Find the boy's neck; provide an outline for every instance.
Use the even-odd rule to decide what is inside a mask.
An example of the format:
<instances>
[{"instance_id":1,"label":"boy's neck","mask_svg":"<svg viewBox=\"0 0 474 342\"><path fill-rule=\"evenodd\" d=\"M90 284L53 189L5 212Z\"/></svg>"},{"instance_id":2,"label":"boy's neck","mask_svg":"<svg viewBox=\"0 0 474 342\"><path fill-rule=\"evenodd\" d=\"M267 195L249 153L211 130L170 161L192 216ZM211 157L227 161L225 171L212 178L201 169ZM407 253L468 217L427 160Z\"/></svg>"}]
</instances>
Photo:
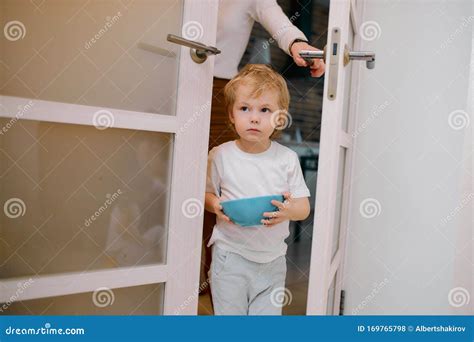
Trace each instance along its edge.
<instances>
[{"instance_id":1,"label":"boy's neck","mask_svg":"<svg viewBox=\"0 0 474 342\"><path fill-rule=\"evenodd\" d=\"M271 144L271 140L269 138L267 141L261 142L254 142L246 141L242 139L237 139L236 142L237 146L243 151L247 153L251 153L255 154L264 152L264 151L268 150Z\"/></svg>"}]
</instances>

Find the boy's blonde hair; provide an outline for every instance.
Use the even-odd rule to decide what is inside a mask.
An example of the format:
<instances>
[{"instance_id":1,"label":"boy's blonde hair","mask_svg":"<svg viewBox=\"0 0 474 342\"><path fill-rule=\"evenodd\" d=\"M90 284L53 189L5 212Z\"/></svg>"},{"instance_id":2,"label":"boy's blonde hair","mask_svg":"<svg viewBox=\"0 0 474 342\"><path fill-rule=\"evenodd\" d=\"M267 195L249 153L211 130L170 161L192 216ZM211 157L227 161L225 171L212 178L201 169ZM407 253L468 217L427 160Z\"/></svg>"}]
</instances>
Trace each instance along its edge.
<instances>
[{"instance_id":1,"label":"boy's blonde hair","mask_svg":"<svg viewBox=\"0 0 474 342\"><path fill-rule=\"evenodd\" d=\"M242 83L250 86L255 97L260 96L265 90L275 90L278 94L278 109L283 115L287 115L290 101L290 96L286 82L283 77L269 66L262 64L248 64L240 70L238 74L227 83L224 89L225 106L229 125L236 135L237 133L234 126L229 119L229 115L232 111L236 98L236 93L238 88ZM275 128L270 138L276 138L281 134L281 129Z\"/></svg>"}]
</instances>

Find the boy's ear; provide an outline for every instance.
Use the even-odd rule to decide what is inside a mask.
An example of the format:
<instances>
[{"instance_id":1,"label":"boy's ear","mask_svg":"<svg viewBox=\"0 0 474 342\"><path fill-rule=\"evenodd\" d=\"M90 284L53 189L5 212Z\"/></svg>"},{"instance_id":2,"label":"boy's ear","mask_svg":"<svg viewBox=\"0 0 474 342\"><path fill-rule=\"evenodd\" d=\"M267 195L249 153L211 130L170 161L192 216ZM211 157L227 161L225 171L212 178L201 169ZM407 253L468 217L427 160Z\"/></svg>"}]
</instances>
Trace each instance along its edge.
<instances>
[{"instance_id":1,"label":"boy's ear","mask_svg":"<svg viewBox=\"0 0 474 342\"><path fill-rule=\"evenodd\" d=\"M232 111L229 111L228 113L229 119L232 124L235 124L233 115Z\"/></svg>"}]
</instances>

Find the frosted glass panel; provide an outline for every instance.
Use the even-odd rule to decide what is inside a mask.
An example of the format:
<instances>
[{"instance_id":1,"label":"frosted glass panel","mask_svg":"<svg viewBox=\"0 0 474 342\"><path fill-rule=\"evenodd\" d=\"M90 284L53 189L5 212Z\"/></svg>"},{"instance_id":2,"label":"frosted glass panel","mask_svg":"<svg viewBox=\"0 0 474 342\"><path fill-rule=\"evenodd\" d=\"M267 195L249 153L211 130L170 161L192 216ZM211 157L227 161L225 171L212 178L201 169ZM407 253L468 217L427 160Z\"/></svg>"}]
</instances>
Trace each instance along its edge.
<instances>
[{"instance_id":1,"label":"frosted glass panel","mask_svg":"<svg viewBox=\"0 0 474 342\"><path fill-rule=\"evenodd\" d=\"M165 263L170 191L173 139L172 134L109 128L102 130L89 126L22 120L11 123L10 119L1 118L0 127L10 127L0 135L0 200L3 210L0 216L0 278L6 278L113 268L127 266Z\"/></svg>"},{"instance_id":2,"label":"frosted glass panel","mask_svg":"<svg viewBox=\"0 0 474 342\"><path fill-rule=\"evenodd\" d=\"M146 0L127 1L119 0L96 1L84 0L57 0L41 1L19 0L1 0L0 5L0 19L5 25L6 39L0 39L1 62L0 67L0 94L22 97L130 110L135 111L175 115L175 108L179 55L180 47L165 40L168 33L181 34L183 1L171 0L150 1Z\"/></svg>"},{"instance_id":3,"label":"frosted glass panel","mask_svg":"<svg viewBox=\"0 0 474 342\"><path fill-rule=\"evenodd\" d=\"M99 288L92 292L30 300L20 301L15 301L12 303L5 303L5 306L0 303L0 307L6 307L6 310L0 311L0 315L110 315L158 315L162 314L162 308L164 289L164 284L152 284L132 287L112 289L104 288Z\"/></svg>"},{"instance_id":4,"label":"frosted glass panel","mask_svg":"<svg viewBox=\"0 0 474 342\"><path fill-rule=\"evenodd\" d=\"M344 187L344 178L346 166L346 155L347 149L344 147L340 147L339 151L338 172L337 179L336 204L335 211L335 217L333 229L333 239L331 255L331 259L334 257L339 247L341 227L341 214L343 199L344 191L348 191Z\"/></svg>"}]
</instances>

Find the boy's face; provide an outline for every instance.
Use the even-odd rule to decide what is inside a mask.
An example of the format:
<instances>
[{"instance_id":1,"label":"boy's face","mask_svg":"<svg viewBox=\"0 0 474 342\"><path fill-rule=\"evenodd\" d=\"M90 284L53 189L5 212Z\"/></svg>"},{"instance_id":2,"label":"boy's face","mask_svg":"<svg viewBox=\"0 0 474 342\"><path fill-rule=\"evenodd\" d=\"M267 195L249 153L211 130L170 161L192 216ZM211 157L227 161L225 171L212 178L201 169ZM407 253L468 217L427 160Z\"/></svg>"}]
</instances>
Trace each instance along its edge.
<instances>
[{"instance_id":1,"label":"boy's face","mask_svg":"<svg viewBox=\"0 0 474 342\"><path fill-rule=\"evenodd\" d=\"M278 93L274 90L266 90L258 97L254 97L253 89L244 83L239 85L236 91L236 99L229 115L231 121L234 125L237 132L240 138L249 142L262 143L266 143L274 130L274 126L272 126L272 114L278 110Z\"/></svg>"}]
</instances>

